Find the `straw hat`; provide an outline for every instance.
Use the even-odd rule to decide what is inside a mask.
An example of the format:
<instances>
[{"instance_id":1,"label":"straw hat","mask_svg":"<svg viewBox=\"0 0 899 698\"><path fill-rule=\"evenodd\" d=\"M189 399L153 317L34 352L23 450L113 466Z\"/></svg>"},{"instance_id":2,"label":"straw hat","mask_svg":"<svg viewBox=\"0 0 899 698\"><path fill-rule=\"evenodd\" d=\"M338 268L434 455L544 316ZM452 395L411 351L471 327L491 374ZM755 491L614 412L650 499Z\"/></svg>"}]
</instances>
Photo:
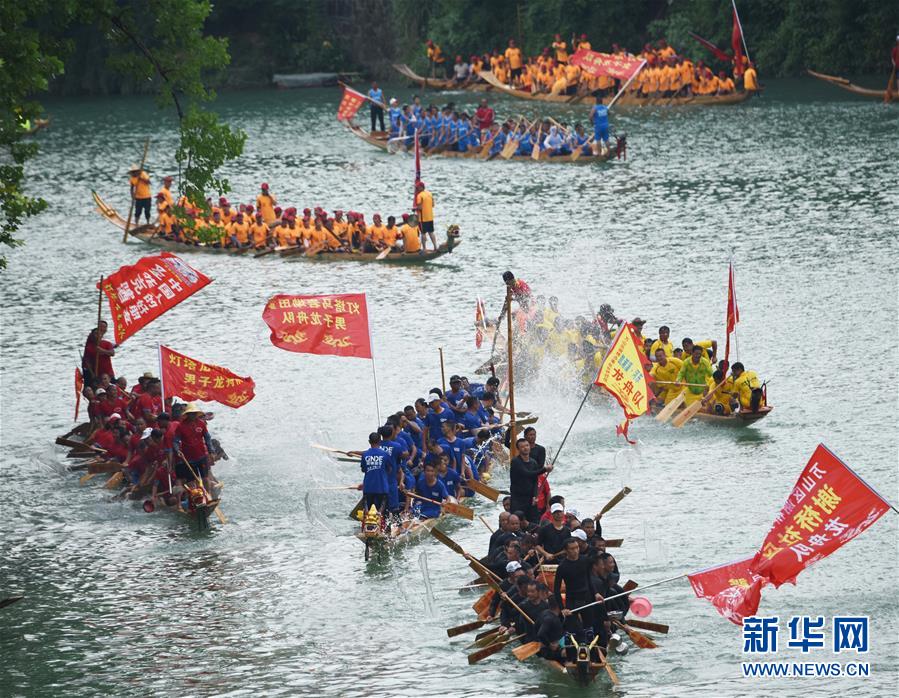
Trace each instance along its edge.
<instances>
[{"instance_id":1,"label":"straw hat","mask_svg":"<svg viewBox=\"0 0 899 698\"><path fill-rule=\"evenodd\" d=\"M194 402L190 402L182 412L182 415L193 413L197 413L202 414L203 412Z\"/></svg>"},{"instance_id":2,"label":"straw hat","mask_svg":"<svg viewBox=\"0 0 899 698\"><path fill-rule=\"evenodd\" d=\"M129 168L128 172L136 172L141 170L140 166L134 164Z\"/></svg>"}]
</instances>

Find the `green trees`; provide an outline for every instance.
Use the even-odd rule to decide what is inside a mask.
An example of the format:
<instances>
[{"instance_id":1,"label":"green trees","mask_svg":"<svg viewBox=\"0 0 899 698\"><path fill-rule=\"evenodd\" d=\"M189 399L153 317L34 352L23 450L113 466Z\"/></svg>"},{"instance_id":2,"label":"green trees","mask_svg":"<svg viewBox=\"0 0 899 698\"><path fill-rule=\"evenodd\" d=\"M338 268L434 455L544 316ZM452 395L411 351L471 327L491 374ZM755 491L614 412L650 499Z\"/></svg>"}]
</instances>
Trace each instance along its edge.
<instances>
[{"instance_id":1,"label":"green trees","mask_svg":"<svg viewBox=\"0 0 899 698\"><path fill-rule=\"evenodd\" d=\"M212 6L207 0L111 0L33 0L26 3L0 3L0 193L0 243L12 246L18 243L13 236L24 218L44 210L46 202L23 194L24 164L36 151L37 145L26 141L25 125L39 116L41 108L35 97L48 89L49 81L64 71L65 59L72 47L64 32L73 25L90 25L103 36L110 49L110 65L118 72L152 84L160 107L176 109L181 139L176 155L179 166L179 188L193 204L204 207L207 188L223 193L229 190L228 181L215 173L226 162L241 155L246 135L219 122L217 116L201 107L216 96L207 86L209 78L229 63L227 40L204 35L204 25ZM0 268L5 267L5 258L0 255Z\"/></svg>"}]
</instances>

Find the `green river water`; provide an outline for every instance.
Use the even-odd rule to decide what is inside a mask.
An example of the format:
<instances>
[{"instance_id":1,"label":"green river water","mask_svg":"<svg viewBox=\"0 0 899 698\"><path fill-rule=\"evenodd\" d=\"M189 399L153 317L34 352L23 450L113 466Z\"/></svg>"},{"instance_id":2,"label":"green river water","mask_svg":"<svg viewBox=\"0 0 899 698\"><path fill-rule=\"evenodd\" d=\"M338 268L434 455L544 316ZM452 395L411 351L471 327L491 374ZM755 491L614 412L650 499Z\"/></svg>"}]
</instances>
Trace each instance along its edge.
<instances>
[{"instance_id":1,"label":"green river water","mask_svg":"<svg viewBox=\"0 0 899 698\"><path fill-rule=\"evenodd\" d=\"M135 504L112 503L99 485L81 487L52 440L73 424L72 373L96 312L95 279L153 250L122 236L91 209L90 189L127 209L126 166L137 159L148 134L153 182L173 169L173 120L144 98L49 102L53 127L40 134L41 154L29 167L29 187L51 203L48 212L26 223L2 277L2 431L0 505L0 594L27 598L0 611L0 696L318 695L327 696L582 696L613 694L606 678L582 690L541 666L501 655L469 668L462 639L448 640L444 629L473 619L472 599L455 591L473 576L460 558L431 538L367 565L346 514L356 497L313 488L358 482L358 466L329 460L311 441L357 450L376 424L371 367L367 361L286 353L271 346L261 315L265 300L274 293L367 292L383 413L403 407L440 382L437 347L444 347L448 372L469 373L488 356L475 348L471 324L478 294L495 317L503 293L500 274L509 267L572 316L610 302L622 316L648 319L647 334L668 323L675 341L684 336L723 338L728 258L734 256L740 304L739 358L769 381L773 414L752 429L728 430L694 423L679 431L640 419L631 426L641 444L630 450L614 434L620 412L598 403L582 412L550 482L579 511L595 511L625 483L634 492L603 520L606 536L626 539L616 555L623 577L646 583L754 553L816 444L824 442L894 503L897 498L897 270L899 110L803 81L772 81L763 97L737 107L630 111L612 114L613 129L629 134L628 161L582 166L429 159L422 176L435 195L438 231L459 223L464 242L453 254L423 268L185 254L214 283L124 343L114 364L129 380L156 366L156 342L255 378L258 397L238 412L219 407L211 427L232 458L218 465L229 523L201 535L173 516L144 514ZM897 518L890 512L867 533L802 574L797 585L765 590L760 614L792 615L870 615L870 652L863 659L872 665L868 679L743 679L741 632L680 581L649 590L654 619L672 626L657 650L637 650L613 661L622 684L613 693L630 696L893 695L898 684ZM289 205L388 213L408 209L414 172L411 156L388 156L355 139L335 123L337 90L225 93L216 105L228 121L248 131L246 154L228 171L237 201L254 197L261 180ZM538 441L556 449L581 397L549 368L517 393L517 406L539 413ZM497 100L498 113L587 119L586 109ZM446 527L465 548L482 555L489 535L478 521ZM829 651L783 650L776 659L833 661ZM475 509L494 523L499 506L481 499ZM473 104L472 94L456 94L458 104Z\"/></svg>"}]
</instances>

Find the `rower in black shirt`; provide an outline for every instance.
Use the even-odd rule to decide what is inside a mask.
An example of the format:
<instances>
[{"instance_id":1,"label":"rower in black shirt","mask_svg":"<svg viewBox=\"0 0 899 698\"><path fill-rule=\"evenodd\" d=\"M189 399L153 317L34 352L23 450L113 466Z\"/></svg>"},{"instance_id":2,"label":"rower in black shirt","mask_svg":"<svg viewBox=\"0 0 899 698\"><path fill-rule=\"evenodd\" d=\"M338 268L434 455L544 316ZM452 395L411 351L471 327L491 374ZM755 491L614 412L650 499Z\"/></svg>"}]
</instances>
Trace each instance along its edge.
<instances>
[{"instance_id":1,"label":"rower in black shirt","mask_svg":"<svg viewBox=\"0 0 899 698\"><path fill-rule=\"evenodd\" d=\"M498 529L491 534L488 547L487 560L493 559L495 555L502 547L502 542L508 532L508 523L510 516L509 512L503 511L499 514Z\"/></svg>"},{"instance_id":2,"label":"rower in black shirt","mask_svg":"<svg viewBox=\"0 0 899 698\"><path fill-rule=\"evenodd\" d=\"M527 580L525 587L525 598L520 605L523 612L535 622L529 622L519 614L519 618L516 622L516 634L525 633L525 638L522 639L522 643L532 642L538 640L539 620L543 614L549 607L546 601L540 599L537 582L533 580Z\"/></svg>"},{"instance_id":3,"label":"rower in black shirt","mask_svg":"<svg viewBox=\"0 0 899 698\"><path fill-rule=\"evenodd\" d=\"M528 519L536 521L540 518L535 505L538 477L545 472L548 473L552 471L553 465L540 466L530 455L530 443L524 438L519 438L515 444L519 454L510 462L510 483L511 505L512 511L521 510L527 512Z\"/></svg>"},{"instance_id":4,"label":"rower in black shirt","mask_svg":"<svg viewBox=\"0 0 899 698\"><path fill-rule=\"evenodd\" d=\"M560 503L553 503L550 508L552 519L551 523L540 527L538 531L538 540L542 555L548 559L563 555L565 543L571 535L571 531L565 522L564 506Z\"/></svg>"},{"instance_id":5,"label":"rower in black shirt","mask_svg":"<svg viewBox=\"0 0 899 698\"><path fill-rule=\"evenodd\" d=\"M591 560L580 555L579 542L576 538L570 538L565 544L565 556L558 565L555 576L554 595L558 603L562 606L561 587L565 585L565 607L562 613L566 620L565 625L567 630L578 635L583 639L582 629L593 627L593 606L572 614L572 609L603 599L593 587L591 576Z\"/></svg>"},{"instance_id":6,"label":"rower in black shirt","mask_svg":"<svg viewBox=\"0 0 899 698\"><path fill-rule=\"evenodd\" d=\"M563 653L560 644L564 632L561 614L561 606L555 596L550 596L547 600L548 609L539 617L539 627L537 633L537 639L541 644L540 656L547 659L559 661L564 661Z\"/></svg>"},{"instance_id":7,"label":"rower in black shirt","mask_svg":"<svg viewBox=\"0 0 899 698\"><path fill-rule=\"evenodd\" d=\"M615 561L613 556L606 551L598 555L593 566L593 581L596 591L604 597L616 595L623 592L623 588L618 584L619 578ZM623 614L629 610L629 596L622 596L603 604L607 612L619 611Z\"/></svg>"}]
</instances>

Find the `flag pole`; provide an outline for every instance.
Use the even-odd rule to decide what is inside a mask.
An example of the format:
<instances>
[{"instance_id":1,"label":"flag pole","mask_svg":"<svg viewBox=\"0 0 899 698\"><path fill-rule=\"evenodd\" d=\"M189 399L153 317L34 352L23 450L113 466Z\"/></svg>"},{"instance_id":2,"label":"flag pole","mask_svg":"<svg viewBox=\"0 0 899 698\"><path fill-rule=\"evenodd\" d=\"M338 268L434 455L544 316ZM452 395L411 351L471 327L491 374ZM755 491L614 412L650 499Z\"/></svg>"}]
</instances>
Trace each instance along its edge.
<instances>
[{"instance_id":1,"label":"flag pole","mask_svg":"<svg viewBox=\"0 0 899 698\"><path fill-rule=\"evenodd\" d=\"M733 333L734 339L734 349L736 360L739 361L738 335L737 332L739 305L736 293L735 276L735 272L733 264L733 257L731 257L729 276L729 284L732 290L735 313L735 320Z\"/></svg>"},{"instance_id":2,"label":"flag pole","mask_svg":"<svg viewBox=\"0 0 899 698\"><path fill-rule=\"evenodd\" d=\"M95 335L95 350L94 379L98 379L100 353L100 328L102 308L103 282L105 278L101 275L99 283L97 321Z\"/></svg>"},{"instance_id":3,"label":"flag pole","mask_svg":"<svg viewBox=\"0 0 899 698\"><path fill-rule=\"evenodd\" d=\"M564 446L571 431L595 383L591 382L575 414L573 419L568 428L558 449L553 457L551 464L553 467L559 454Z\"/></svg>"},{"instance_id":4,"label":"flag pole","mask_svg":"<svg viewBox=\"0 0 899 698\"><path fill-rule=\"evenodd\" d=\"M165 411L165 391L162 364L161 343L158 342L157 345L158 355L158 359L159 377L161 392L161 399L163 407L163 411Z\"/></svg>"},{"instance_id":5,"label":"flag pole","mask_svg":"<svg viewBox=\"0 0 899 698\"><path fill-rule=\"evenodd\" d=\"M371 348L371 361L373 376L376 407L376 412L379 426L382 426L380 411L377 376L375 362L375 354L373 340L370 327L370 319L369 321L368 327L369 337L369 344Z\"/></svg>"},{"instance_id":6,"label":"flag pole","mask_svg":"<svg viewBox=\"0 0 899 698\"><path fill-rule=\"evenodd\" d=\"M609 104L607 108L611 109L623 93L626 90L646 64L648 60L644 59L640 64L637 69L620 89L613 99Z\"/></svg>"},{"instance_id":7,"label":"flag pole","mask_svg":"<svg viewBox=\"0 0 899 698\"><path fill-rule=\"evenodd\" d=\"M732 0L732 5L733 9L737 22L739 28L744 49L744 53L747 59L747 60L751 62L751 59L748 52L748 48L742 26L742 23L739 17L739 14L736 7L735 0Z\"/></svg>"},{"instance_id":8,"label":"flag pole","mask_svg":"<svg viewBox=\"0 0 899 698\"><path fill-rule=\"evenodd\" d=\"M828 448L822 444L822 446L861 482L874 494L878 497L896 513L899 514L899 509L890 502L884 497L852 468Z\"/></svg>"},{"instance_id":9,"label":"flag pole","mask_svg":"<svg viewBox=\"0 0 899 698\"><path fill-rule=\"evenodd\" d=\"M438 351L439 351L440 364L441 380L442 389L445 395L446 391L445 373L444 362L443 348L439 347Z\"/></svg>"}]
</instances>

